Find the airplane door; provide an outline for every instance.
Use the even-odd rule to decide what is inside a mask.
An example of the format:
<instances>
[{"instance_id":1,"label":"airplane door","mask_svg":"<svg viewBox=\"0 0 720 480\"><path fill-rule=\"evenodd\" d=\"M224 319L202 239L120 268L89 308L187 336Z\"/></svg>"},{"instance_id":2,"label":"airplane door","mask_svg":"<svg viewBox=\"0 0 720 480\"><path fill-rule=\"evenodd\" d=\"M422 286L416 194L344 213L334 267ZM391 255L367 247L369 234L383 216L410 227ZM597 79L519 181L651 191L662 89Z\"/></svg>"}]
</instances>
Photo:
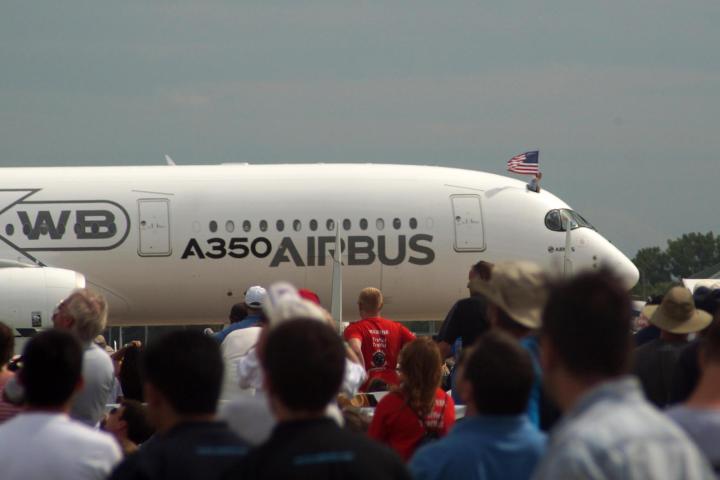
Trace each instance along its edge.
<instances>
[{"instance_id":1,"label":"airplane door","mask_svg":"<svg viewBox=\"0 0 720 480\"><path fill-rule=\"evenodd\" d=\"M483 227L480 196L476 195L453 195L451 197L454 220L455 239L454 248L457 251L481 251L485 250L484 228Z\"/></svg>"},{"instance_id":2,"label":"airplane door","mask_svg":"<svg viewBox=\"0 0 720 480\"><path fill-rule=\"evenodd\" d=\"M169 203L168 199L138 199L139 219L139 239L138 254L141 256L170 256L171 250L169 220Z\"/></svg>"}]
</instances>

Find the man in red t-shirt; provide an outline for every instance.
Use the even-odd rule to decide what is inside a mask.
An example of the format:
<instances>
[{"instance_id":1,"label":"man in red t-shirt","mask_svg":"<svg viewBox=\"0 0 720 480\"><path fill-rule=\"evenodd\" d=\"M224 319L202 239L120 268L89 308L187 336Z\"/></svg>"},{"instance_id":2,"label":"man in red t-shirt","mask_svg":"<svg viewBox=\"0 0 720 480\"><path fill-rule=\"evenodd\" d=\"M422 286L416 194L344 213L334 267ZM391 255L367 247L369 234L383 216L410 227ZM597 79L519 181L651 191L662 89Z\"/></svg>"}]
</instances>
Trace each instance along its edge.
<instances>
[{"instance_id":1,"label":"man in red t-shirt","mask_svg":"<svg viewBox=\"0 0 720 480\"><path fill-rule=\"evenodd\" d=\"M360 391L365 391L374 379L379 379L390 385L398 384L399 379L396 371L398 354L405 344L415 339L415 335L404 326L399 323L380 317L380 311L383 306L383 295L379 289L372 287L362 289L358 299L358 304L361 320L351 324L344 330L344 336L351 348L362 360L368 375L367 381L361 386Z\"/></svg>"}]
</instances>

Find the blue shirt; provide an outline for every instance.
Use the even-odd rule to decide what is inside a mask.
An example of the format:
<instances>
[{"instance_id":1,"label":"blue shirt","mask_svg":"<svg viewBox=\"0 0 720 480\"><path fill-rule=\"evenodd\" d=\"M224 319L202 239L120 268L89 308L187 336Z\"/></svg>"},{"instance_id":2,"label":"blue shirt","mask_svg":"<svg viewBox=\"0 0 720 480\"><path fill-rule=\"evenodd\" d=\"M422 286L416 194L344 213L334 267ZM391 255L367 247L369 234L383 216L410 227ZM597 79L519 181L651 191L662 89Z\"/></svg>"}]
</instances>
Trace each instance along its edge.
<instances>
[{"instance_id":1,"label":"blue shirt","mask_svg":"<svg viewBox=\"0 0 720 480\"><path fill-rule=\"evenodd\" d=\"M542 391L542 372L539 357L539 344L537 335L531 335L520 339L521 346L527 350L531 357L534 373L534 380L528 403L527 414L532 424L539 428L540 426L540 406Z\"/></svg>"},{"instance_id":2,"label":"blue shirt","mask_svg":"<svg viewBox=\"0 0 720 480\"><path fill-rule=\"evenodd\" d=\"M546 438L523 414L516 416L471 416L459 421L445 438L427 445L418 450L409 463L409 467L415 480L463 479L472 480L525 480L529 478L545 449Z\"/></svg>"},{"instance_id":3,"label":"blue shirt","mask_svg":"<svg viewBox=\"0 0 720 480\"><path fill-rule=\"evenodd\" d=\"M246 318L239 322L232 323L220 331L212 335L212 337L221 344L228 334L236 330L255 326L259 323L260 319L260 315L254 314L250 314Z\"/></svg>"},{"instance_id":4,"label":"blue shirt","mask_svg":"<svg viewBox=\"0 0 720 480\"><path fill-rule=\"evenodd\" d=\"M565 415L552 431L547 452L533 478L537 480L548 479L644 479L661 478L666 480L679 479L709 479L714 478L708 465L697 448L680 428L645 400L638 381L633 377L627 376L602 383L584 395Z\"/></svg>"}]
</instances>

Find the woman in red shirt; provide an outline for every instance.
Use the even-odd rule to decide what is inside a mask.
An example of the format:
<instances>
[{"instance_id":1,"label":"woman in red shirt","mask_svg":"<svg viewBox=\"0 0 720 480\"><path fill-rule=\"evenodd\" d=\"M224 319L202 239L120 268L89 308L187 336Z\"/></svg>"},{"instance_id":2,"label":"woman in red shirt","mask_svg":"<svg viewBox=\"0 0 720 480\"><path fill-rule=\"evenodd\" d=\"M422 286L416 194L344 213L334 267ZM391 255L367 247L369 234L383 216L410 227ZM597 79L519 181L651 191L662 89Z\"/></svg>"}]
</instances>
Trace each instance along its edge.
<instances>
[{"instance_id":1,"label":"woman in red shirt","mask_svg":"<svg viewBox=\"0 0 720 480\"><path fill-rule=\"evenodd\" d=\"M409 460L416 449L430 439L445 436L455 421L455 412L453 399L439 388L441 379L442 359L437 345L430 338L418 338L405 346L400 352L399 363L400 385L380 400L376 408L368 432L371 438L387 444L397 452L405 461Z\"/></svg>"}]
</instances>

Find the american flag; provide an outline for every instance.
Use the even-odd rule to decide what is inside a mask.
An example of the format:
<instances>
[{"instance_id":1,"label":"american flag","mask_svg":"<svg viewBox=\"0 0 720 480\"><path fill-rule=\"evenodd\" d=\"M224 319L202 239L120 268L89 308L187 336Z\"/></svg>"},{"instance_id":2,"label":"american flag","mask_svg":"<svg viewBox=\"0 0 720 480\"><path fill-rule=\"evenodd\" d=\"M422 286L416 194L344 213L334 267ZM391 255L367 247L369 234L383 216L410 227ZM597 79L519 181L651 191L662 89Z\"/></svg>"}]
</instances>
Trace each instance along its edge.
<instances>
[{"instance_id":1,"label":"american flag","mask_svg":"<svg viewBox=\"0 0 720 480\"><path fill-rule=\"evenodd\" d=\"M508 161L507 166L508 171L521 174L539 174L539 151L531 151L514 156Z\"/></svg>"}]
</instances>

